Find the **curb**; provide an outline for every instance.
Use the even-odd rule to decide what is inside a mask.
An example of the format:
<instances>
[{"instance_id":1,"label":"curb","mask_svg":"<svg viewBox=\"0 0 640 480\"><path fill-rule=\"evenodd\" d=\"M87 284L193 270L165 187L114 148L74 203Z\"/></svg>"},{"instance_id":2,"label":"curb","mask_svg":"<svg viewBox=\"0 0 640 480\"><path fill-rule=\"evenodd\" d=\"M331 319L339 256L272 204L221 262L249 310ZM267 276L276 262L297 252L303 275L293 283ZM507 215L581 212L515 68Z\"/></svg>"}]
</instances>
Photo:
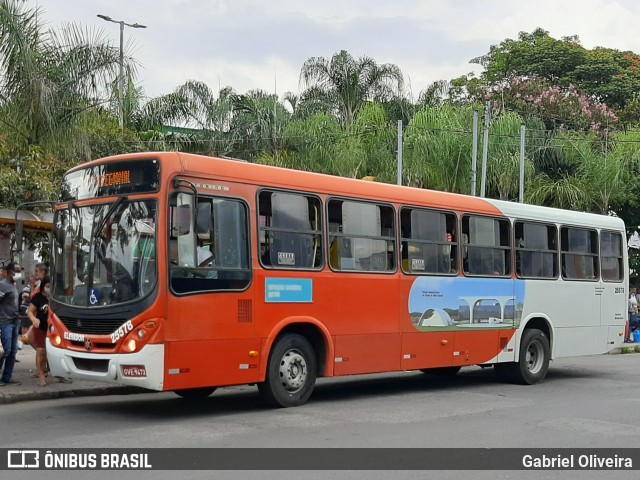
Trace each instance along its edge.
<instances>
[{"instance_id":1,"label":"curb","mask_svg":"<svg viewBox=\"0 0 640 480\"><path fill-rule=\"evenodd\" d=\"M150 390L134 387L124 387L120 386L110 387L102 387L83 389L75 389L55 391L36 391L28 392L6 393L0 394L0 404L9 404L27 401L65 398L76 397L98 396L113 395L126 395L151 392ZM13 388L9 386L4 388Z\"/></svg>"},{"instance_id":2,"label":"curb","mask_svg":"<svg viewBox=\"0 0 640 480\"><path fill-rule=\"evenodd\" d=\"M634 349L638 346L640 346L640 343L625 343L615 348L608 352L608 354L622 354L622 349L627 348ZM632 353L639 353L637 352L629 352Z\"/></svg>"}]
</instances>

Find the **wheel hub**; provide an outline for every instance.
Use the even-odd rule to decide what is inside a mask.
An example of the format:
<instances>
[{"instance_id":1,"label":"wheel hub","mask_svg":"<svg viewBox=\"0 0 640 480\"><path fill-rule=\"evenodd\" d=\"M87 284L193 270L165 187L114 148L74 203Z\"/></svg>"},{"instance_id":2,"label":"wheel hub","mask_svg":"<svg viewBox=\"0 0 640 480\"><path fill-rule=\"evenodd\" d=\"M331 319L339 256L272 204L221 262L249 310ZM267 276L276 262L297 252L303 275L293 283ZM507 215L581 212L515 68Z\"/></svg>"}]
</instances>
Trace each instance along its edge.
<instances>
[{"instance_id":1,"label":"wheel hub","mask_svg":"<svg viewBox=\"0 0 640 480\"><path fill-rule=\"evenodd\" d=\"M280 363L279 370L279 374L282 386L289 392L295 392L305 385L307 378L307 365L303 356L297 350L291 350L284 355Z\"/></svg>"},{"instance_id":2,"label":"wheel hub","mask_svg":"<svg viewBox=\"0 0 640 480\"><path fill-rule=\"evenodd\" d=\"M526 352L526 364L527 368L530 372L535 374L539 371L542 366L543 356L542 347L539 342L532 342L529 346Z\"/></svg>"}]
</instances>

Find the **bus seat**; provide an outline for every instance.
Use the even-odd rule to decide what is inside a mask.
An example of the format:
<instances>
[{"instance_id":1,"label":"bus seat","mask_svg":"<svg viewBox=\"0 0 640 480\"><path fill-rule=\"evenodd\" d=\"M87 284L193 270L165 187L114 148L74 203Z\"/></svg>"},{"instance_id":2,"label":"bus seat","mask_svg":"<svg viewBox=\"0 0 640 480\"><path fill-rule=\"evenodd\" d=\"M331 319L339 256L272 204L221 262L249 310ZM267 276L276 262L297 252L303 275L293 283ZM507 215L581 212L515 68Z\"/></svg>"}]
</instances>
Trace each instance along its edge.
<instances>
[{"instance_id":1,"label":"bus seat","mask_svg":"<svg viewBox=\"0 0 640 480\"><path fill-rule=\"evenodd\" d=\"M332 268L336 269L340 269L340 251L337 238L335 238L331 241L329 250L330 252L330 264Z\"/></svg>"},{"instance_id":2,"label":"bus seat","mask_svg":"<svg viewBox=\"0 0 640 480\"><path fill-rule=\"evenodd\" d=\"M402 260L402 267L405 272L412 272L411 267L410 260L407 258L406 258Z\"/></svg>"}]
</instances>

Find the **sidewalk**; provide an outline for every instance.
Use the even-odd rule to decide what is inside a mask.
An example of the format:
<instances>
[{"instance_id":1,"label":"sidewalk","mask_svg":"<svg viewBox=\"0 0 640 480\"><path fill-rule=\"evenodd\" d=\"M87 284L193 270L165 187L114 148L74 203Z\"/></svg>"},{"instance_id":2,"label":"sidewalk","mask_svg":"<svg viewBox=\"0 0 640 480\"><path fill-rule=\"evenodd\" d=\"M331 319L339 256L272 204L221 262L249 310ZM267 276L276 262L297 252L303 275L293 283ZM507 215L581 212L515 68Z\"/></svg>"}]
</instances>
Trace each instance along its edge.
<instances>
[{"instance_id":1,"label":"sidewalk","mask_svg":"<svg viewBox=\"0 0 640 480\"><path fill-rule=\"evenodd\" d=\"M626 342L628 343L624 343L619 347L614 349L610 352L608 353L613 354L618 354L622 353L622 350L626 348L627 349L634 350L634 352L627 352L630 353L640 353L640 352L635 351L636 347L640 347L640 343L630 343Z\"/></svg>"},{"instance_id":2,"label":"sidewalk","mask_svg":"<svg viewBox=\"0 0 640 480\"><path fill-rule=\"evenodd\" d=\"M61 383L54 377L49 376L45 387L40 387L38 378L34 377L36 372L35 361L35 351L30 345L24 345L17 355L19 361L15 365L12 379L20 383L20 385L10 385L0 386L0 404L14 403L23 401L85 396L91 396L138 393L145 391L135 387L117 386L110 385L100 382L93 382L82 380L73 380L71 384Z\"/></svg>"}]
</instances>

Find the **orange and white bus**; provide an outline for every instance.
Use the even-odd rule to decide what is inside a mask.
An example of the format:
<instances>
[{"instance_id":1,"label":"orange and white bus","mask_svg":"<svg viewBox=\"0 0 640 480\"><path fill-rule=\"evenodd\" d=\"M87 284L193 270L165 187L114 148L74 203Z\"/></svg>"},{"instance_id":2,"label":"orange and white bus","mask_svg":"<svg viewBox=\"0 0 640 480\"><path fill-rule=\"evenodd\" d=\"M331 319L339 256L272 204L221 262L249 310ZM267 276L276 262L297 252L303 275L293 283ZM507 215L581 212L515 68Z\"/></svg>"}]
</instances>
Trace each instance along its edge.
<instances>
[{"instance_id":1,"label":"orange and white bus","mask_svg":"<svg viewBox=\"0 0 640 480\"><path fill-rule=\"evenodd\" d=\"M417 369L429 373L456 373L462 366L493 366L498 375L510 381L529 385L543 381L552 358L606 353L623 342L627 305L628 266L624 223L618 218L331 176L184 153L169 152L120 155L82 164L66 173L54 218L51 316L47 348L52 374L174 392L185 397L207 396L218 387L254 383L269 403L285 407L303 404L310 397L317 378Z\"/></svg>"}]
</instances>

